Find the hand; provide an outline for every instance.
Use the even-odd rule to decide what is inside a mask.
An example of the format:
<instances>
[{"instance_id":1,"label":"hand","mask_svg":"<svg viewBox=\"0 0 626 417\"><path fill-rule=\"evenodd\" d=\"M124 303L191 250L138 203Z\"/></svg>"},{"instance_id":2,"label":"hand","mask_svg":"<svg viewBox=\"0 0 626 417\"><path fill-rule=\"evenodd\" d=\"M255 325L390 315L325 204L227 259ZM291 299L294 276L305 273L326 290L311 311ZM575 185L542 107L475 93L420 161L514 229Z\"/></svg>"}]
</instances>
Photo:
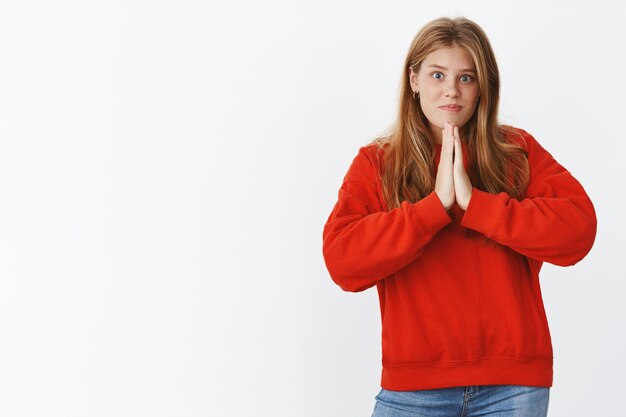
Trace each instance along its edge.
<instances>
[{"instance_id":1,"label":"hand","mask_svg":"<svg viewBox=\"0 0 626 417\"><path fill-rule=\"evenodd\" d=\"M435 192L446 210L451 208L455 201L455 192L453 168L453 158L455 147L455 143L453 125L446 121L442 133L442 145L441 154L437 171L435 183ZM458 136L458 127L456 130Z\"/></svg>"},{"instance_id":2,"label":"hand","mask_svg":"<svg viewBox=\"0 0 626 417\"><path fill-rule=\"evenodd\" d=\"M442 146L440 159L438 167L435 185L435 191L442 203L445 209L449 210L456 201L461 209L466 210L470 200L472 191L472 186L464 167L462 143L461 142L458 127L450 122L446 121L442 133Z\"/></svg>"},{"instance_id":3,"label":"hand","mask_svg":"<svg viewBox=\"0 0 626 417\"><path fill-rule=\"evenodd\" d=\"M472 185L464 167L462 145L458 131L458 127L454 126L455 135L454 136L454 172L453 177L456 202L462 210L466 210L470 200L472 192Z\"/></svg>"}]
</instances>

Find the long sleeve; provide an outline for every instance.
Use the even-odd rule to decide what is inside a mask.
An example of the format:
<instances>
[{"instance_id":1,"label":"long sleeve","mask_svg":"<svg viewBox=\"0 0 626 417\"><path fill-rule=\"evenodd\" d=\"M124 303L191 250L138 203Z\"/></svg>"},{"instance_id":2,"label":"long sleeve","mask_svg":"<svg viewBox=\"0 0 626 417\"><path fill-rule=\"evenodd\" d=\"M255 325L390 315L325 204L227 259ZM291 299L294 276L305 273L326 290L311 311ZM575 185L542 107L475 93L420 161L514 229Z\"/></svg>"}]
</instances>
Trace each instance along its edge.
<instances>
[{"instance_id":1,"label":"long sleeve","mask_svg":"<svg viewBox=\"0 0 626 417\"><path fill-rule=\"evenodd\" d=\"M472 229L530 258L562 266L573 265L585 257L593 245L597 228L597 221L593 204L580 183L562 166L528 133L520 129L525 139L530 171L530 179L525 198L520 200L514 199L504 192L493 194L474 188L466 211L461 221L461 226Z\"/></svg>"},{"instance_id":2,"label":"long sleeve","mask_svg":"<svg viewBox=\"0 0 626 417\"><path fill-rule=\"evenodd\" d=\"M323 253L326 265L333 281L346 291L359 292L371 287L378 281L400 270L421 254L424 247L435 235L441 229L452 220L434 192L414 204L404 200L400 207L388 211L384 210L377 190L378 166L372 154L367 151L367 147L362 147L349 168L338 194L338 199L324 227L323 234Z\"/></svg>"}]
</instances>

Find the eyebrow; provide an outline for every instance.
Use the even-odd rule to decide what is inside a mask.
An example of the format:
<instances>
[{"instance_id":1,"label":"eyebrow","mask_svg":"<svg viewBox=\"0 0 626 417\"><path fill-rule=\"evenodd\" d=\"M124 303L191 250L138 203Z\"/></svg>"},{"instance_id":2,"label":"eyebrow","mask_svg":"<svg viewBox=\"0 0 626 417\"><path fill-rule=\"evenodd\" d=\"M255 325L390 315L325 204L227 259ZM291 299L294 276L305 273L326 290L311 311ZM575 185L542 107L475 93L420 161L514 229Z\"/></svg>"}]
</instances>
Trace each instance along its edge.
<instances>
[{"instance_id":1,"label":"eyebrow","mask_svg":"<svg viewBox=\"0 0 626 417\"><path fill-rule=\"evenodd\" d=\"M429 65L429 67L431 67L439 69L448 70L448 68L435 64ZM460 73L461 72L471 72L476 73L476 70L472 68L469 68L465 69L461 69Z\"/></svg>"}]
</instances>

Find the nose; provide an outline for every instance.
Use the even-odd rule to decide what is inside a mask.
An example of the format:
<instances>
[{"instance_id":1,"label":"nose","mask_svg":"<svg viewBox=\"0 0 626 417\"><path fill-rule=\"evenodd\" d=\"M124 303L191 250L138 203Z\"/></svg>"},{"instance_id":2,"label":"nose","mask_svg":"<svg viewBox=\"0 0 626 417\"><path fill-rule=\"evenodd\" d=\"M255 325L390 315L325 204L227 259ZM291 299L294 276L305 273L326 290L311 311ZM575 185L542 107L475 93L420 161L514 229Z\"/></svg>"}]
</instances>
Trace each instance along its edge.
<instances>
[{"instance_id":1,"label":"nose","mask_svg":"<svg viewBox=\"0 0 626 417\"><path fill-rule=\"evenodd\" d=\"M458 89L457 89L455 80L452 80L446 84L444 88L444 95L447 97L456 97L458 94Z\"/></svg>"}]
</instances>

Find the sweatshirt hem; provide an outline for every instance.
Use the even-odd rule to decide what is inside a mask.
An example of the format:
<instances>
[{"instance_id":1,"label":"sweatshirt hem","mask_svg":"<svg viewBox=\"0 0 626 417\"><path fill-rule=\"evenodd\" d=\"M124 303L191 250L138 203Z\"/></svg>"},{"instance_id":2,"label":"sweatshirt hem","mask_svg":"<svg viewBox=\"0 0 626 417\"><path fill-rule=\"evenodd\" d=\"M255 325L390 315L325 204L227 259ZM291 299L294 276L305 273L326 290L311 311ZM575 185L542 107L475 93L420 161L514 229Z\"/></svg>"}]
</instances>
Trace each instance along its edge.
<instances>
[{"instance_id":1,"label":"sweatshirt hem","mask_svg":"<svg viewBox=\"0 0 626 417\"><path fill-rule=\"evenodd\" d=\"M456 361L438 362L423 364L403 364L395 365L383 361L383 367L381 381L381 387L388 390L401 391L444 388L460 386L481 385L516 385L546 387L551 387L553 382L553 357L539 357L527 359L499 358L486 358L470 361Z\"/></svg>"}]
</instances>

